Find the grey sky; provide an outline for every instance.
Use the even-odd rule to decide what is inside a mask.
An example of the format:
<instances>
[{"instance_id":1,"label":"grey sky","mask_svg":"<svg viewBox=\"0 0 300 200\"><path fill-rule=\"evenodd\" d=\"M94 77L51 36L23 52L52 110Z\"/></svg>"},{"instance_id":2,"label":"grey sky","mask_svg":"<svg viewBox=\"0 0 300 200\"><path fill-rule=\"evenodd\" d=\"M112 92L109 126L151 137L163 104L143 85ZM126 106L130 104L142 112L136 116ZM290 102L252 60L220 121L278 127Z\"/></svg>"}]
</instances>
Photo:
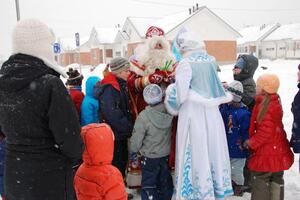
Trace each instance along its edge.
<instances>
[{"instance_id":1,"label":"grey sky","mask_svg":"<svg viewBox=\"0 0 300 200\"><path fill-rule=\"evenodd\" d=\"M163 16L182 11L188 12L188 8L198 3L200 6L205 5L216 13L237 30L246 25L257 25L265 23L273 23L277 22L284 23L293 23L300 22L300 0L253 0L249 1L235 0L204 0L200 1L188 0L163 0L165 1L157 0L19 0L20 4L21 19L28 18L37 18L45 22L53 29L57 36L64 37L74 37L74 32L80 32L81 36L88 35L92 26L101 27L112 27L117 24L123 24L127 16ZM16 22L16 16L14 0L0 0L0 60L2 55L9 56L11 49L11 42L10 38L12 29Z\"/></svg>"}]
</instances>

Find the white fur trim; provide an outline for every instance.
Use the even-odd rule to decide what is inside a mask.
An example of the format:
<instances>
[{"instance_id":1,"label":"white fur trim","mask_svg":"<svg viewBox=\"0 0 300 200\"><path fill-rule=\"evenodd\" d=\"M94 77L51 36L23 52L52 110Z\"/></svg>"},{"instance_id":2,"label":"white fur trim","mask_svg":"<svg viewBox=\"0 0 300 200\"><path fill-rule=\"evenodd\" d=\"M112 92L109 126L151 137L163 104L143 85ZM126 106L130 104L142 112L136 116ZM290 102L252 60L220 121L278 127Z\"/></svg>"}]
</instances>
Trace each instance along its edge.
<instances>
[{"instance_id":1,"label":"white fur trim","mask_svg":"<svg viewBox=\"0 0 300 200\"><path fill-rule=\"evenodd\" d=\"M174 84L172 84L168 86L165 92L165 98L164 102L166 109L168 112L170 114L174 116L177 116L179 112L179 110L176 110L169 105L169 103L168 103L171 91L174 88L172 87L176 87L176 85Z\"/></svg>"},{"instance_id":2,"label":"white fur trim","mask_svg":"<svg viewBox=\"0 0 300 200\"><path fill-rule=\"evenodd\" d=\"M229 92L226 92L226 96L222 97L214 98L205 98L201 96L196 92L192 90L189 90L188 99L188 100L200 103L207 107L217 106L221 104L227 103L231 101L232 101L233 97Z\"/></svg>"},{"instance_id":3,"label":"white fur trim","mask_svg":"<svg viewBox=\"0 0 300 200\"><path fill-rule=\"evenodd\" d=\"M132 64L130 66L130 71L134 72L135 73L140 76L145 76L145 71L136 66Z\"/></svg>"}]
</instances>

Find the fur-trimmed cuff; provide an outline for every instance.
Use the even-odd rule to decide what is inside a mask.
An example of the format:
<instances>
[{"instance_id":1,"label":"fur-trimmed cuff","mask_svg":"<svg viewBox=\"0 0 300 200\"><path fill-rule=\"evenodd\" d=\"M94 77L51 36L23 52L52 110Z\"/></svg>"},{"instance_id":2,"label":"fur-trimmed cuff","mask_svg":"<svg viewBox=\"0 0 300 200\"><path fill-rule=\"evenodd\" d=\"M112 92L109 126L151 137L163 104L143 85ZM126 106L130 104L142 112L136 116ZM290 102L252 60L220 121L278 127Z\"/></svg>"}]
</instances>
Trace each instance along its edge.
<instances>
[{"instance_id":1,"label":"fur-trimmed cuff","mask_svg":"<svg viewBox=\"0 0 300 200\"><path fill-rule=\"evenodd\" d=\"M149 79L149 77L147 76L143 76L145 77L137 78L135 81L135 86L136 90L141 91L148 85L150 84Z\"/></svg>"},{"instance_id":2,"label":"fur-trimmed cuff","mask_svg":"<svg viewBox=\"0 0 300 200\"><path fill-rule=\"evenodd\" d=\"M180 105L178 104L177 95L176 85L174 84L170 84L167 88L165 94L165 102L164 100L165 106L166 108L169 113L174 116L177 116L179 112Z\"/></svg>"},{"instance_id":3,"label":"fur-trimmed cuff","mask_svg":"<svg viewBox=\"0 0 300 200\"><path fill-rule=\"evenodd\" d=\"M226 92L226 96L219 97L215 98L205 98L201 96L197 93L194 91L190 89L189 91L188 98L191 101L197 102L202 104L207 107L218 106L221 104L227 103L231 101L232 101L233 97L229 92Z\"/></svg>"}]
</instances>

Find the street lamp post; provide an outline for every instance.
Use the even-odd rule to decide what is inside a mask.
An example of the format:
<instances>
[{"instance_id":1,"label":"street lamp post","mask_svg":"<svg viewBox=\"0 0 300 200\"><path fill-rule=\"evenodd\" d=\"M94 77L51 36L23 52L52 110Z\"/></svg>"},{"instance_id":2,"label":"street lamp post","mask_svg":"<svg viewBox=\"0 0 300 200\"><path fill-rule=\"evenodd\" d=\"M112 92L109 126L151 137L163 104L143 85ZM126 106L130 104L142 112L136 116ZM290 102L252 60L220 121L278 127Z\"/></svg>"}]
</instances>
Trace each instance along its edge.
<instances>
[{"instance_id":1,"label":"street lamp post","mask_svg":"<svg viewBox=\"0 0 300 200\"><path fill-rule=\"evenodd\" d=\"M17 21L21 20L20 19L20 15L19 4L19 0L15 0L16 10L17 17Z\"/></svg>"}]
</instances>

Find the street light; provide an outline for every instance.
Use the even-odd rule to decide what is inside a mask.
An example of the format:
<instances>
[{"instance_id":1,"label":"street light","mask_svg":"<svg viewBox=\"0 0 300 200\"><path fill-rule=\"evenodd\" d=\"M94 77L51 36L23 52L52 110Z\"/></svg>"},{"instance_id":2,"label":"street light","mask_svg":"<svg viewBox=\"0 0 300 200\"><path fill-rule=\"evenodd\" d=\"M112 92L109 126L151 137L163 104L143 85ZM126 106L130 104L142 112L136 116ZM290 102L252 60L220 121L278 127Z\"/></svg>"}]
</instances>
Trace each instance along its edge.
<instances>
[{"instance_id":1,"label":"street light","mask_svg":"<svg viewBox=\"0 0 300 200\"><path fill-rule=\"evenodd\" d=\"M17 21L21 20L20 19L20 15L19 4L19 0L15 0L16 10L17 17Z\"/></svg>"}]
</instances>

